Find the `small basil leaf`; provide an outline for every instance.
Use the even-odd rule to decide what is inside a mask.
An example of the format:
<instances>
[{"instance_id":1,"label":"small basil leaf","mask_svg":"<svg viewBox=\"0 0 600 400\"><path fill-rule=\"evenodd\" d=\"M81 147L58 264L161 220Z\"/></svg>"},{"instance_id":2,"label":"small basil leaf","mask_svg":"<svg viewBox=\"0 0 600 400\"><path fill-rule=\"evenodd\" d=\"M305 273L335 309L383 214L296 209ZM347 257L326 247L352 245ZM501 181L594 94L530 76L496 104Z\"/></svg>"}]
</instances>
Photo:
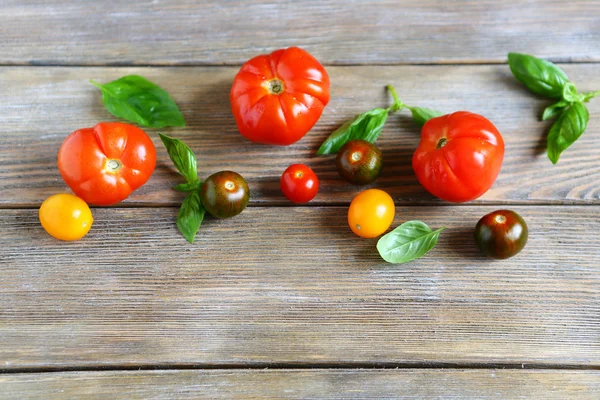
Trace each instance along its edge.
<instances>
[{"instance_id":1,"label":"small basil leaf","mask_svg":"<svg viewBox=\"0 0 600 400\"><path fill-rule=\"evenodd\" d=\"M577 102L564 111L559 118L555 121L550 130L547 138L548 156L554 165L557 163L562 152L565 150L579 138L586 129L589 118L589 114L587 109L583 103Z\"/></svg>"},{"instance_id":2,"label":"small basil leaf","mask_svg":"<svg viewBox=\"0 0 600 400\"><path fill-rule=\"evenodd\" d=\"M196 157L189 147L179 139L171 138L163 134L158 133L168 152L170 158L179 172L185 177L188 183L194 183L197 179L197 168Z\"/></svg>"},{"instance_id":3,"label":"small basil leaf","mask_svg":"<svg viewBox=\"0 0 600 400\"><path fill-rule=\"evenodd\" d=\"M421 257L432 249L437 243L440 233L444 228L433 231L424 223L420 221L410 221L401 225L392 231L380 238L377 244L377 248L382 258L389 263L405 263Z\"/></svg>"},{"instance_id":4,"label":"small basil leaf","mask_svg":"<svg viewBox=\"0 0 600 400\"><path fill-rule=\"evenodd\" d=\"M530 55L515 53L508 53L508 62L511 70L514 76L533 92L546 97L553 98L561 98L563 93L563 88L567 82L569 82L567 75L557 66L551 62L534 57Z\"/></svg>"},{"instance_id":5,"label":"small basil leaf","mask_svg":"<svg viewBox=\"0 0 600 400\"><path fill-rule=\"evenodd\" d=\"M187 240L188 242L193 243L196 234L203 220L205 214L205 210L201 202L199 191L197 190L192 192L186 197L181 206L178 214L176 224L179 230Z\"/></svg>"},{"instance_id":6,"label":"small basil leaf","mask_svg":"<svg viewBox=\"0 0 600 400\"><path fill-rule=\"evenodd\" d=\"M569 104L569 102L565 100L562 100L550 106L546 107L544 111L542 116L542 120L546 120L554 118L560 115Z\"/></svg>"},{"instance_id":7,"label":"small basil leaf","mask_svg":"<svg viewBox=\"0 0 600 400\"><path fill-rule=\"evenodd\" d=\"M564 87L562 95L563 99L570 103L576 102L585 100L584 99L584 95L579 93L576 88L574 84L570 82L567 82Z\"/></svg>"},{"instance_id":8,"label":"small basil leaf","mask_svg":"<svg viewBox=\"0 0 600 400\"><path fill-rule=\"evenodd\" d=\"M412 117L415 122L421 126L423 126L428 120L443 115L439 111L426 108L414 107L409 107L412 114Z\"/></svg>"},{"instance_id":9,"label":"small basil leaf","mask_svg":"<svg viewBox=\"0 0 600 400\"><path fill-rule=\"evenodd\" d=\"M199 180L197 180L191 183L182 183L177 185L172 188L175 190L181 192L189 192L200 189L201 183Z\"/></svg>"},{"instance_id":10,"label":"small basil leaf","mask_svg":"<svg viewBox=\"0 0 600 400\"><path fill-rule=\"evenodd\" d=\"M377 108L358 115L353 119L346 122L332 133L319 148L317 155L332 154L337 153L342 146L350 140L357 139L363 139L373 144L380 134L388 116L388 109Z\"/></svg>"},{"instance_id":11,"label":"small basil leaf","mask_svg":"<svg viewBox=\"0 0 600 400\"><path fill-rule=\"evenodd\" d=\"M108 111L115 116L130 121L134 122L146 127L159 128L171 126L185 126L185 122L181 113L174 101L167 92L155 84L138 75L129 75L103 85L93 81L90 82L102 90L103 102Z\"/></svg>"}]
</instances>

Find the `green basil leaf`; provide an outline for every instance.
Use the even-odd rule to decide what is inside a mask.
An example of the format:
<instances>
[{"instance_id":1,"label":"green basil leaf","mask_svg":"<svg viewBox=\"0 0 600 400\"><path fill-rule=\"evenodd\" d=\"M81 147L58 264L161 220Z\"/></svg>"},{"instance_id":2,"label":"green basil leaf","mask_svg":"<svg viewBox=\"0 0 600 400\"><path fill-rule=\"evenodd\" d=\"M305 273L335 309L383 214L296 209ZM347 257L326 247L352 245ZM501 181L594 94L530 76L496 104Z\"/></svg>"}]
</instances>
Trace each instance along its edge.
<instances>
[{"instance_id":1,"label":"green basil leaf","mask_svg":"<svg viewBox=\"0 0 600 400\"><path fill-rule=\"evenodd\" d=\"M388 109L377 108L358 115L353 119L346 122L332 133L319 148L317 155L332 154L337 153L342 146L350 140L357 139L363 139L373 144L380 134L387 119L388 113Z\"/></svg>"},{"instance_id":2,"label":"green basil leaf","mask_svg":"<svg viewBox=\"0 0 600 400\"><path fill-rule=\"evenodd\" d=\"M587 109L583 103L577 102L564 111L559 118L555 121L550 130L547 138L548 156L554 165L557 163L562 152L568 148L572 144L582 135L586 128L589 118L589 114Z\"/></svg>"},{"instance_id":3,"label":"green basil leaf","mask_svg":"<svg viewBox=\"0 0 600 400\"><path fill-rule=\"evenodd\" d=\"M179 230L187 240L188 242L193 243L196 234L203 220L205 214L205 210L201 202L199 191L197 190L190 193L185 199L180 208L177 218L176 224Z\"/></svg>"},{"instance_id":4,"label":"green basil leaf","mask_svg":"<svg viewBox=\"0 0 600 400\"><path fill-rule=\"evenodd\" d=\"M182 183L177 185L172 188L175 190L181 192L190 192L195 190L199 190L201 183L199 180L197 180L191 183Z\"/></svg>"},{"instance_id":5,"label":"green basil leaf","mask_svg":"<svg viewBox=\"0 0 600 400\"><path fill-rule=\"evenodd\" d=\"M409 107L410 111L411 111L413 120L418 124L422 126L430 119L443 115L440 111L434 110L426 108L414 107Z\"/></svg>"},{"instance_id":6,"label":"green basil leaf","mask_svg":"<svg viewBox=\"0 0 600 400\"><path fill-rule=\"evenodd\" d=\"M562 100L550 106L546 107L544 111L542 116L542 120L546 120L554 118L560 115L569 104L569 102L565 100Z\"/></svg>"},{"instance_id":7,"label":"green basil leaf","mask_svg":"<svg viewBox=\"0 0 600 400\"><path fill-rule=\"evenodd\" d=\"M511 70L514 76L533 92L546 97L559 99L563 94L563 88L567 82L569 82L567 75L557 66L551 62L534 57L530 55L515 53L508 53L508 62Z\"/></svg>"},{"instance_id":8,"label":"green basil leaf","mask_svg":"<svg viewBox=\"0 0 600 400\"><path fill-rule=\"evenodd\" d=\"M185 122L181 113L174 101L167 92L155 84L138 75L129 75L103 85L93 81L90 82L102 90L103 102L108 111L114 116L137 123L145 127L160 128L171 126L185 126Z\"/></svg>"},{"instance_id":9,"label":"green basil leaf","mask_svg":"<svg viewBox=\"0 0 600 400\"><path fill-rule=\"evenodd\" d=\"M170 158L179 172L186 178L187 182L193 184L197 179L197 168L196 157L189 147L179 139L171 138L163 134L159 133L159 135L168 152Z\"/></svg>"},{"instance_id":10,"label":"green basil leaf","mask_svg":"<svg viewBox=\"0 0 600 400\"><path fill-rule=\"evenodd\" d=\"M421 257L432 249L437 243L440 233L444 228L433 231L424 223L420 221L408 221L387 234L380 238L377 244L377 248L382 258L389 263L405 263Z\"/></svg>"}]
</instances>

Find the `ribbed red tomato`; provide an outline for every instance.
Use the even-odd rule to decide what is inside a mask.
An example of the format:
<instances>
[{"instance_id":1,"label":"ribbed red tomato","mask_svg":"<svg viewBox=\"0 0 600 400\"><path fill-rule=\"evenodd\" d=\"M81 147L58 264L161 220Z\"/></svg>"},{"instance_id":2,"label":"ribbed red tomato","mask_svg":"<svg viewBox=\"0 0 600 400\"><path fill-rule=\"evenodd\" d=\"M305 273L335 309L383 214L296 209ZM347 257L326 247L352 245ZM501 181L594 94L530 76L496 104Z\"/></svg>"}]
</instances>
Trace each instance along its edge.
<instances>
[{"instance_id":1,"label":"ribbed red tomato","mask_svg":"<svg viewBox=\"0 0 600 400\"><path fill-rule=\"evenodd\" d=\"M463 111L433 118L426 122L422 129L420 143L413 156L412 165L419 182L433 195L451 202L466 202L477 198L484 194L494 183L500 171L504 154L504 142L501 135L493 124L481 115Z\"/></svg>"},{"instance_id":2,"label":"ribbed red tomato","mask_svg":"<svg viewBox=\"0 0 600 400\"><path fill-rule=\"evenodd\" d=\"M135 190L146 182L150 177L154 170L156 162L156 151L152 141L146 133L137 127L129 124L117 122L103 122L91 128L80 129L70 134L64 141L58 153L58 165L60 173L67 184L76 195L88 203L101 206L115 204L125 199Z\"/></svg>"},{"instance_id":3,"label":"ribbed red tomato","mask_svg":"<svg viewBox=\"0 0 600 400\"><path fill-rule=\"evenodd\" d=\"M328 75L323 66L308 52L297 47L277 50L270 54L256 56L245 63L236 76L230 94L231 107L240 133L252 141L265 144L288 145L298 141L313 127L321 115L330 98L330 84Z\"/></svg>"}]
</instances>

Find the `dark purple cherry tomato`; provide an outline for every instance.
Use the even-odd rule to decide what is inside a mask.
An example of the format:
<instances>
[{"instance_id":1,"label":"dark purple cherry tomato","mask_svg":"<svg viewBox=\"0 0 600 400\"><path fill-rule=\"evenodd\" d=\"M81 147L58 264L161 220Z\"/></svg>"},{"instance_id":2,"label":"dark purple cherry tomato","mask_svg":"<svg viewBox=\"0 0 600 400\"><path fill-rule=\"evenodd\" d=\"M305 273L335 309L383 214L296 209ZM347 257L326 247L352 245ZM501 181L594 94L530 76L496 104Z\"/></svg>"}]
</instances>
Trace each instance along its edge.
<instances>
[{"instance_id":1,"label":"dark purple cherry tomato","mask_svg":"<svg viewBox=\"0 0 600 400\"><path fill-rule=\"evenodd\" d=\"M238 173L231 171L222 171L209 176L202 185L200 192L202 204L208 213L217 218L228 218L237 215L243 211L248 204L250 193L249 188L244 178Z\"/></svg>"},{"instance_id":2,"label":"dark purple cherry tomato","mask_svg":"<svg viewBox=\"0 0 600 400\"><path fill-rule=\"evenodd\" d=\"M367 141L361 139L349 140L339 151L336 160L337 169L341 177L347 181L359 185L366 185L375 181L381 172L382 166L382 154L378 147Z\"/></svg>"},{"instance_id":3,"label":"dark purple cherry tomato","mask_svg":"<svg viewBox=\"0 0 600 400\"><path fill-rule=\"evenodd\" d=\"M476 242L480 250L486 255L492 258L501 259L509 258L519 253L525 247L528 237L528 228L526 223L520 215L515 212L508 210L497 210L482 217L478 222L475 228L475 236Z\"/></svg>"},{"instance_id":4,"label":"dark purple cherry tomato","mask_svg":"<svg viewBox=\"0 0 600 400\"><path fill-rule=\"evenodd\" d=\"M289 200L298 203L307 203L315 197L319 188L319 181L313 170L309 167L303 164L292 164L283 173L280 180L280 186L283 193Z\"/></svg>"}]
</instances>

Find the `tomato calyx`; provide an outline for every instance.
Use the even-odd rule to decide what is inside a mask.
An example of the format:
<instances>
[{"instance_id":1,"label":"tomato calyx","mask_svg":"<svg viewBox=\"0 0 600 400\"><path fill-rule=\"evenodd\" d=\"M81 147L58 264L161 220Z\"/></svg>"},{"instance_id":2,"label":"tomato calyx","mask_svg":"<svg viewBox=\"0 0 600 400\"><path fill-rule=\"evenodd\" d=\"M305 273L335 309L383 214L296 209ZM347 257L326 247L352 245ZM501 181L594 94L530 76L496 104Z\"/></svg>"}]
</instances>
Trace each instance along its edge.
<instances>
[{"instance_id":1,"label":"tomato calyx","mask_svg":"<svg viewBox=\"0 0 600 400\"><path fill-rule=\"evenodd\" d=\"M282 94L285 90L285 86L282 80L278 79L277 77L266 82L266 86L270 94L278 95Z\"/></svg>"}]
</instances>

